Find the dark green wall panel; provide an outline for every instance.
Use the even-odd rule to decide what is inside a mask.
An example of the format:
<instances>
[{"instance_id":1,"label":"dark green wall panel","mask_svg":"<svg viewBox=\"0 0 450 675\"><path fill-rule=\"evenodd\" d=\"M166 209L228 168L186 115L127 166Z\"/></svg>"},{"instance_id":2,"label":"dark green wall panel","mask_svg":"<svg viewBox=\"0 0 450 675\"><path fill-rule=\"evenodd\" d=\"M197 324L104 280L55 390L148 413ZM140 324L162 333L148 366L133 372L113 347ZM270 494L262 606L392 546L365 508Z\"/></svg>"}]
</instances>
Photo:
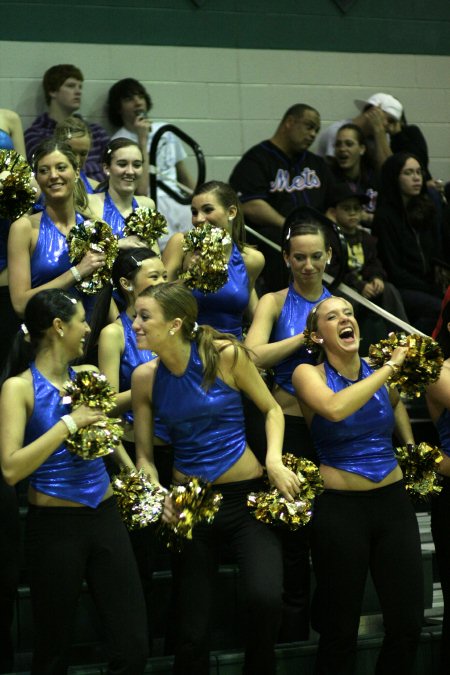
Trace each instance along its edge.
<instances>
[{"instance_id":1,"label":"dark green wall panel","mask_svg":"<svg viewBox=\"0 0 450 675\"><path fill-rule=\"evenodd\" d=\"M346 14L332 0L204 0L200 8L191 0L71 0L11 0L0 4L0 40L106 43L263 49L285 49L331 51L432 54L450 55L450 0L357 0Z\"/></svg>"}]
</instances>

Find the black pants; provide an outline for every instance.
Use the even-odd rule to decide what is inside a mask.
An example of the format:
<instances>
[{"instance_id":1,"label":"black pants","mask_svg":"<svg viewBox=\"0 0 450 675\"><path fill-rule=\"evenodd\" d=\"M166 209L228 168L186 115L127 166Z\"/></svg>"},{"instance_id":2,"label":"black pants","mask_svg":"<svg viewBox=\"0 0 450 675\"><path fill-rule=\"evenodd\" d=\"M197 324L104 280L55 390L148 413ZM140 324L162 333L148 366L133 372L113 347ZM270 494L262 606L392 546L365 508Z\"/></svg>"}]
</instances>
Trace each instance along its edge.
<instances>
[{"instance_id":1,"label":"black pants","mask_svg":"<svg viewBox=\"0 0 450 675\"><path fill-rule=\"evenodd\" d=\"M352 675L355 671L356 644L362 601L367 574L370 570L378 595L383 615L385 636L376 669L377 675L406 675L412 673L423 617L423 576L419 534L415 513L401 481L391 485L368 491L343 491L327 490L316 499L312 527L312 559L317 582L317 589L313 600L312 625L320 634L320 638L315 671L316 675Z\"/></svg>"},{"instance_id":2,"label":"black pants","mask_svg":"<svg viewBox=\"0 0 450 675\"><path fill-rule=\"evenodd\" d=\"M5 483L0 472L0 674L14 671L14 650L11 629L14 613L14 609L17 587L19 580L19 543L20 539L19 518L15 489Z\"/></svg>"},{"instance_id":3,"label":"black pants","mask_svg":"<svg viewBox=\"0 0 450 675\"><path fill-rule=\"evenodd\" d=\"M443 596L444 608L441 644L441 657L439 674L444 675L450 674L450 546L449 525L448 527L450 512L450 478L443 478L443 488L440 494L433 498L432 502L431 519L431 526L435 549L436 557L440 578Z\"/></svg>"},{"instance_id":4,"label":"black pants","mask_svg":"<svg viewBox=\"0 0 450 675\"><path fill-rule=\"evenodd\" d=\"M310 621L310 525L305 525L294 531L285 530L281 528L276 530L282 544L283 558L283 605L282 620L279 638L279 642L291 642L305 640L309 638ZM282 451L318 463L317 457L310 434L303 417L285 415L285 431Z\"/></svg>"},{"instance_id":5,"label":"black pants","mask_svg":"<svg viewBox=\"0 0 450 675\"><path fill-rule=\"evenodd\" d=\"M86 580L104 628L108 651L110 675L136 675L143 673L148 652L145 609L139 577L126 530L119 516L115 502L113 498L103 501L95 510L88 507L29 507L26 538L34 627L34 647L32 669L34 675L59 675L67 672L71 632L75 612L83 581Z\"/></svg>"},{"instance_id":6,"label":"black pants","mask_svg":"<svg viewBox=\"0 0 450 675\"><path fill-rule=\"evenodd\" d=\"M282 564L280 544L270 528L255 519L246 505L247 493L261 488L260 481L243 481L216 486L224 496L219 511L211 525L202 524L195 528L192 541L186 543L180 555L180 567L178 577L178 622L174 672L178 675L209 675L209 650L208 637L214 581L219 563L221 545L225 540L234 549L242 578L247 613L246 618L246 655L244 672L248 675L274 675L276 671L274 649L278 632L281 610L281 592Z\"/></svg>"}]
</instances>

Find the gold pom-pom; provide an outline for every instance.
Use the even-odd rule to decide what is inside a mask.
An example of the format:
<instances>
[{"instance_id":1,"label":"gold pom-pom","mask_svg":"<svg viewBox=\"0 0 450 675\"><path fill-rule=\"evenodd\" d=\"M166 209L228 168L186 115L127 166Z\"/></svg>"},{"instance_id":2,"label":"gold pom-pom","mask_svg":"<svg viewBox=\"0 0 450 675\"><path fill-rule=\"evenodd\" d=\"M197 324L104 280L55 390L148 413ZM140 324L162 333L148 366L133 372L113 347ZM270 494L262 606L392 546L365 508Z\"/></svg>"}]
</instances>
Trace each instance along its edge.
<instances>
[{"instance_id":1,"label":"gold pom-pom","mask_svg":"<svg viewBox=\"0 0 450 675\"><path fill-rule=\"evenodd\" d=\"M0 150L0 217L12 221L17 219L29 210L36 200L36 190L31 184L33 175L30 167L24 158L14 150Z\"/></svg>"},{"instance_id":2,"label":"gold pom-pom","mask_svg":"<svg viewBox=\"0 0 450 675\"><path fill-rule=\"evenodd\" d=\"M160 520L164 506L164 499L168 491L161 486L150 481L148 476L142 469L138 470L124 468L112 480L112 487L116 498L119 511L122 519L129 530L139 529Z\"/></svg>"},{"instance_id":3,"label":"gold pom-pom","mask_svg":"<svg viewBox=\"0 0 450 675\"><path fill-rule=\"evenodd\" d=\"M199 227L195 227L185 234L183 248L184 252L190 252L194 254L188 269L179 276L189 289L195 289L204 293L214 293L224 286L228 279L228 265L224 248L232 242L231 237L224 229L212 226L209 222Z\"/></svg>"},{"instance_id":4,"label":"gold pom-pom","mask_svg":"<svg viewBox=\"0 0 450 675\"><path fill-rule=\"evenodd\" d=\"M133 235L137 236L144 241L150 249L160 237L168 232L167 219L159 212L146 207L139 207L125 218L124 237Z\"/></svg>"},{"instance_id":5,"label":"gold pom-pom","mask_svg":"<svg viewBox=\"0 0 450 675\"><path fill-rule=\"evenodd\" d=\"M407 335L400 333L391 333L387 339L382 340L378 343L369 347L369 356L371 365L375 368L381 367L390 357L395 348L400 346L408 348L405 360L397 372L393 372L387 382L390 387L397 386L405 395L418 398L428 385L438 380L444 359L442 351L438 343L429 337L415 334Z\"/></svg>"},{"instance_id":6,"label":"gold pom-pom","mask_svg":"<svg viewBox=\"0 0 450 675\"><path fill-rule=\"evenodd\" d=\"M211 484L192 476L188 483L172 486L170 494L178 514L178 520L175 524L162 523L162 533L166 540L168 547L180 551L183 539L192 539L192 533L194 526L203 521L211 524L219 508L222 498L222 494L212 489Z\"/></svg>"},{"instance_id":7,"label":"gold pom-pom","mask_svg":"<svg viewBox=\"0 0 450 675\"><path fill-rule=\"evenodd\" d=\"M276 487L268 490L249 494L247 504L253 511L254 516L265 524L280 525L293 531L310 522L312 514L312 506L314 498L323 491L323 480L316 465L312 462L303 458L298 458L289 452L283 455L283 464L294 472L300 480L300 491L293 502L287 501Z\"/></svg>"},{"instance_id":8,"label":"gold pom-pom","mask_svg":"<svg viewBox=\"0 0 450 675\"><path fill-rule=\"evenodd\" d=\"M442 455L438 447L429 445L425 442L421 442L420 444L397 447L395 450L396 457L404 476L405 488L411 495L422 498L439 493L442 489L438 482L437 470L439 464L442 459Z\"/></svg>"},{"instance_id":9,"label":"gold pom-pom","mask_svg":"<svg viewBox=\"0 0 450 675\"><path fill-rule=\"evenodd\" d=\"M90 251L105 254L105 261L103 266L96 271L89 277L84 279L76 284L77 288L84 293L89 294L95 294L106 284L110 282L112 266L118 253L118 242L117 237L113 234L111 226L101 219L91 219L75 225L71 230L67 237L70 260L76 264L80 262L85 255Z\"/></svg>"},{"instance_id":10,"label":"gold pom-pom","mask_svg":"<svg viewBox=\"0 0 450 675\"><path fill-rule=\"evenodd\" d=\"M100 421L80 429L66 440L66 445L68 449L84 459L94 459L112 453L119 443L123 433L123 429L120 418L109 418L106 420ZM66 403L71 403L72 411L82 405L99 409L106 413L112 410L115 405L115 393L104 375L93 371L86 370L76 374L75 378L64 385L66 395L63 400Z\"/></svg>"}]
</instances>

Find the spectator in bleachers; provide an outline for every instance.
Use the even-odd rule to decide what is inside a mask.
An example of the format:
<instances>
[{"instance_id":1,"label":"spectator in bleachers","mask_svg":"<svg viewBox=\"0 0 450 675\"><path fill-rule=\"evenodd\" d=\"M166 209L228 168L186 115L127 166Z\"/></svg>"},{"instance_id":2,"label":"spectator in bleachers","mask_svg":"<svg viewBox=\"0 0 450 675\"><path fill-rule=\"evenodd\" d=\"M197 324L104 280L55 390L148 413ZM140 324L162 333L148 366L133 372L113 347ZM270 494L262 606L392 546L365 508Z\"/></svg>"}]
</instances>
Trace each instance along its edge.
<instances>
[{"instance_id":1,"label":"spectator in bleachers","mask_svg":"<svg viewBox=\"0 0 450 675\"><path fill-rule=\"evenodd\" d=\"M441 653L439 675L447 675L450 671L450 539L448 535L448 519L450 511L450 294L444 301L438 330L433 335L443 350L445 360L438 381L427 387L426 398L429 412L439 434L443 458L439 465L438 471L442 476L442 491L437 495L433 496L431 504L431 526L444 603L441 643Z\"/></svg>"},{"instance_id":2,"label":"spectator in bleachers","mask_svg":"<svg viewBox=\"0 0 450 675\"><path fill-rule=\"evenodd\" d=\"M272 137L249 149L234 168L230 177L230 184L237 193L242 204L246 222L259 233L277 244L281 245L282 228L286 218L293 209L300 206L312 206L323 213L329 205L334 181L330 170L322 158L308 151L320 129L320 116L318 111L306 104L295 104L287 110ZM249 242L256 244L264 255L266 263L263 275L264 291L278 291L285 287L287 282L287 275L278 251L254 237L249 236Z\"/></svg>"},{"instance_id":3,"label":"spectator in bleachers","mask_svg":"<svg viewBox=\"0 0 450 675\"><path fill-rule=\"evenodd\" d=\"M380 190L372 229L378 240L379 256L390 280L400 292L406 312L412 324L430 336L438 318L442 293L435 283L434 274L434 258L441 250L441 243L436 216L436 210L426 191L423 170L417 158L408 153L397 153L388 158L381 169Z\"/></svg>"},{"instance_id":4,"label":"spectator in bleachers","mask_svg":"<svg viewBox=\"0 0 450 675\"><path fill-rule=\"evenodd\" d=\"M347 123L340 127L336 136L334 152L334 157L330 159L330 167L335 177L337 183L345 182L354 193L366 193L368 198L367 203L363 204L363 209L361 213L361 224L370 228L375 210L378 191L379 177L368 157L365 137L360 127L352 123Z\"/></svg>"},{"instance_id":5,"label":"spectator in bleachers","mask_svg":"<svg viewBox=\"0 0 450 675\"><path fill-rule=\"evenodd\" d=\"M397 124L401 118L403 111L401 103L391 95L383 93L376 93L366 100L355 100L355 104L362 111L356 117L336 122L330 125L320 136L318 140L318 154L324 157L333 157L336 137L337 132L343 124L350 123L354 124L360 128L366 138L368 154L373 165L379 169L383 163L392 153L389 143L389 133Z\"/></svg>"},{"instance_id":6,"label":"spectator in bleachers","mask_svg":"<svg viewBox=\"0 0 450 675\"><path fill-rule=\"evenodd\" d=\"M88 194L92 193L99 187L99 182L87 176L85 169L86 162L89 155L92 143L92 134L89 126L82 118L75 116L71 116L56 125L54 136L56 140L61 141L69 145L77 158L80 172L80 177Z\"/></svg>"},{"instance_id":7,"label":"spectator in bleachers","mask_svg":"<svg viewBox=\"0 0 450 675\"><path fill-rule=\"evenodd\" d=\"M82 304L64 290L54 288L41 291L31 297L25 308L25 322L18 333L2 383L0 410L0 452L2 472L10 486L29 476L27 528L25 545L30 581L34 640L31 673L35 675L62 675L67 672L72 631L83 580L86 581L102 621L108 648L109 672L126 675L143 673L148 652L145 610L141 587L127 532L118 512L103 458L85 459L69 451L66 442L76 431L106 418L100 409L82 405L71 411L71 406L64 397L64 384L80 371L92 370L92 366L69 367L72 361L81 357L89 329ZM116 450L117 461L124 466L133 466L121 445Z\"/></svg>"},{"instance_id":8,"label":"spectator in bleachers","mask_svg":"<svg viewBox=\"0 0 450 675\"><path fill-rule=\"evenodd\" d=\"M112 139L127 138L137 143L148 160L151 145L154 134L167 122L154 122L148 117L153 105L151 97L142 84L133 78L125 78L115 83L109 90L107 106L108 118L113 127L119 129L113 134ZM172 132L165 132L158 145L156 160L156 167L158 179L176 192L185 191L190 192L194 186L194 182L188 170L185 162L187 155L181 142ZM189 228L190 220L189 207L179 203L162 189L157 188L157 209L167 218L169 229L169 234L160 240L162 249L170 235L178 232L186 232ZM147 195L149 187L148 179L144 190L140 189L138 194Z\"/></svg>"},{"instance_id":9,"label":"spectator in bleachers","mask_svg":"<svg viewBox=\"0 0 450 675\"><path fill-rule=\"evenodd\" d=\"M413 671L423 618L423 576L419 530L413 506L402 479L402 473L395 456L392 437L394 430L401 445L415 443L406 410L397 391L385 386L390 376L404 361L408 348L398 347L378 370L373 371L359 355L359 328L350 303L342 298L330 297L317 304L308 317L307 328L324 361L318 365L300 364L294 372L293 384L320 459L320 471L324 481L325 491L315 498L312 526L312 560L317 584L313 601L312 626L320 635L315 671L316 675L354 675L359 621L366 579L370 569L381 605L385 635L375 669L377 673L410 675Z\"/></svg>"},{"instance_id":10,"label":"spectator in bleachers","mask_svg":"<svg viewBox=\"0 0 450 675\"><path fill-rule=\"evenodd\" d=\"M375 238L364 229L360 227L364 205L369 199L366 193L354 192L346 183L336 185L333 207L328 211L329 216L333 219L340 228L346 240L348 253L346 269L342 281L362 295L403 321L408 322L408 318L399 292L387 279L387 275L378 257L377 242ZM359 323L362 339L364 340L363 347L367 350L369 345L387 336L388 330L396 330L395 326L387 326L383 319L364 307L356 303L355 314ZM332 259L328 270L331 275L336 274Z\"/></svg>"},{"instance_id":11,"label":"spectator in bleachers","mask_svg":"<svg viewBox=\"0 0 450 675\"><path fill-rule=\"evenodd\" d=\"M212 524L200 523L194 529L192 540L185 542L179 558L178 584L177 639L173 672L206 675L210 672L208 640L215 578L222 546L227 543L236 554L242 579L246 607L245 672L260 675L275 675L276 669L274 649L280 620L282 563L281 549L273 531L252 515L247 506L247 493L259 489L262 467L248 445L245 434L241 394L249 395L266 419L267 449L266 467L271 481L290 502L299 493L298 477L283 465L281 458L283 419L281 409L269 393L244 347L232 335L219 333L209 326L197 326L197 303L190 291L176 281L146 289L136 300L136 318L133 325L139 347L155 351L159 358L138 367L133 373L132 390L137 466L157 478L152 447L152 420L156 417L167 426L174 449L173 483L184 484L193 476L212 482L212 490L222 493L223 498Z\"/></svg>"},{"instance_id":12,"label":"spectator in bleachers","mask_svg":"<svg viewBox=\"0 0 450 675\"><path fill-rule=\"evenodd\" d=\"M42 140L53 136L56 125L75 113L80 108L83 83L84 78L80 69L73 65L67 64L60 64L50 68L45 72L42 83L48 110L37 117L25 132L25 139L27 156L31 164L35 149ZM86 174L97 181L101 181L103 177L101 161L103 151L109 139L109 134L98 124L92 122L89 126L91 132L92 142L90 152L85 165Z\"/></svg>"}]
</instances>

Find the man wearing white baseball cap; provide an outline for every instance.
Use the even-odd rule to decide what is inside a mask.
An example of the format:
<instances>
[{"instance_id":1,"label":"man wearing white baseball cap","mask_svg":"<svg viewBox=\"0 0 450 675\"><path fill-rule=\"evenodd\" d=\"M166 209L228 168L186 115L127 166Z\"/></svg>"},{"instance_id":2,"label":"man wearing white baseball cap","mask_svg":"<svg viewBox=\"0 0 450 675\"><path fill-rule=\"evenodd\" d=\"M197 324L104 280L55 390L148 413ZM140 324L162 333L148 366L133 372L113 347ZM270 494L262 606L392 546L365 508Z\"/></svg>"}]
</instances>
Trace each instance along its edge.
<instances>
[{"instance_id":1,"label":"man wearing white baseball cap","mask_svg":"<svg viewBox=\"0 0 450 675\"><path fill-rule=\"evenodd\" d=\"M368 152L374 168L380 168L386 158L392 154L390 147L388 134L396 131L403 114L403 108L401 103L391 95L379 92L373 95L366 100L354 100L360 112L354 119L341 120L330 125L319 137L316 153L324 157L334 157L334 145L337 132L343 124L352 123L360 127L368 142Z\"/></svg>"}]
</instances>

